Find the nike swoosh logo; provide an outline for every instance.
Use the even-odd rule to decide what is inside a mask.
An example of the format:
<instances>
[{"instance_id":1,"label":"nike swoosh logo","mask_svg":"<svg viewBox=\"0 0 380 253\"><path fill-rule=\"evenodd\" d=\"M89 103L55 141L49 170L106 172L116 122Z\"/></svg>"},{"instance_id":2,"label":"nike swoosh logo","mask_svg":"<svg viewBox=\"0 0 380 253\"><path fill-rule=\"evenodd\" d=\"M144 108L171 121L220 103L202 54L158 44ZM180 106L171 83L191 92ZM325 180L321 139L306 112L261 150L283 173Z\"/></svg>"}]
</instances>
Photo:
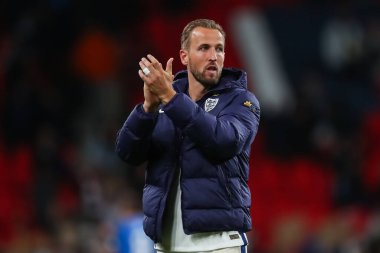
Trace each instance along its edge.
<instances>
[{"instance_id":1,"label":"nike swoosh logo","mask_svg":"<svg viewBox=\"0 0 380 253\"><path fill-rule=\"evenodd\" d=\"M159 113L163 113L165 112L161 109L159 109Z\"/></svg>"}]
</instances>

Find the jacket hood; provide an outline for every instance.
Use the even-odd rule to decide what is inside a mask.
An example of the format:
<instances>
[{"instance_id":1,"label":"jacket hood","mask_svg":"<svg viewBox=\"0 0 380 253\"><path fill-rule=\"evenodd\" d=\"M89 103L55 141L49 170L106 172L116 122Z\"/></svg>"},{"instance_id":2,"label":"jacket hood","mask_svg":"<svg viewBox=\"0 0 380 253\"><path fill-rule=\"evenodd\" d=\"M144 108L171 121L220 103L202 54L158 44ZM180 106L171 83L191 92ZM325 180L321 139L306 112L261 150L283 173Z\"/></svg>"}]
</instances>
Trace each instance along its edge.
<instances>
[{"instance_id":1,"label":"jacket hood","mask_svg":"<svg viewBox=\"0 0 380 253\"><path fill-rule=\"evenodd\" d=\"M229 88L235 88L239 87L242 88L247 89L247 76L246 72L240 69L234 68L223 68L221 77L218 83L210 88L210 90L219 90ZM176 90L183 92L187 90L188 84L188 70L183 70L178 72L175 76L173 85Z\"/></svg>"}]
</instances>

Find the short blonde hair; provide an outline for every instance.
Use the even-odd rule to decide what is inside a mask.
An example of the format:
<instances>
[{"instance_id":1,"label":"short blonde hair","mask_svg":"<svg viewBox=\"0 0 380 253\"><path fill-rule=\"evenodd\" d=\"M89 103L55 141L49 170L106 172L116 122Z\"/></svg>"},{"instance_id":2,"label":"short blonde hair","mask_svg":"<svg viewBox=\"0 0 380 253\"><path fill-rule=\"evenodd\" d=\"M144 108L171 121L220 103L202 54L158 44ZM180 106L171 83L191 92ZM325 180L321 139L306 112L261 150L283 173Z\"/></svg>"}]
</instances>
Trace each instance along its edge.
<instances>
[{"instance_id":1,"label":"short blonde hair","mask_svg":"<svg viewBox=\"0 0 380 253\"><path fill-rule=\"evenodd\" d=\"M190 43L190 37L191 33L195 28L200 27L218 30L222 35L225 40L226 35L221 25L217 23L213 20L205 19L196 19L187 24L183 30L182 34L181 35L181 49L189 49Z\"/></svg>"}]
</instances>

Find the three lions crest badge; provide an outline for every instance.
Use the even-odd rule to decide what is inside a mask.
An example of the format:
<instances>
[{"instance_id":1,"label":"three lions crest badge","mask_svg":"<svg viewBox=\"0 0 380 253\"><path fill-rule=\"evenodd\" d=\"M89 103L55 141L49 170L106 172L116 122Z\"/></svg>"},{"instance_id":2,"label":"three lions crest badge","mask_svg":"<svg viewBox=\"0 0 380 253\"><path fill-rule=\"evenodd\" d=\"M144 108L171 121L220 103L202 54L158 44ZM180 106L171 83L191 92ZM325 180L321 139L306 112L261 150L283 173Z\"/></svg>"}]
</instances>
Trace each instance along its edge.
<instances>
[{"instance_id":1,"label":"three lions crest badge","mask_svg":"<svg viewBox=\"0 0 380 253\"><path fill-rule=\"evenodd\" d=\"M208 98L205 102L204 106L204 110L207 112L212 111L210 110L214 109L217 104L219 100L219 98Z\"/></svg>"}]
</instances>

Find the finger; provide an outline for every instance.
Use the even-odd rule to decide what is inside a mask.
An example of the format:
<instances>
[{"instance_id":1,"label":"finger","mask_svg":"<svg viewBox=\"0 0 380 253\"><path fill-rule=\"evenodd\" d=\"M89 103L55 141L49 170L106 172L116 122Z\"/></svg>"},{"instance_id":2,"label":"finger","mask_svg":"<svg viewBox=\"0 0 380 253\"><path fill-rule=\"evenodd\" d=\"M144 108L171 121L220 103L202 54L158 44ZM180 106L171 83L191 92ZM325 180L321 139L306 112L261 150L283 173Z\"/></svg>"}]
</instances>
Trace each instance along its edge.
<instances>
[{"instance_id":1,"label":"finger","mask_svg":"<svg viewBox=\"0 0 380 253\"><path fill-rule=\"evenodd\" d=\"M147 66L142 62L144 61L140 61L139 64L140 68L143 69Z\"/></svg>"},{"instance_id":2,"label":"finger","mask_svg":"<svg viewBox=\"0 0 380 253\"><path fill-rule=\"evenodd\" d=\"M144 67L150 68L148 69L152 70L151 65L152 67L152 64L147 58L143 57L142 59L141 57L141 62L146 66Z\"/></svg>"},{"instance_id":3,"label":"finger","mask_svg":"<svg viewBox=\"0 0 380 253\"><path fill-rule=\"evenodd\" d=\"M174 58L170 58L167 62L166 67L166 72L170 74L171 76L172 74L172 65Z\"/></svg>"},{"instance_id":4,"label":"finger","mask_svg":"<svg viewBox=\"0 0 380 253\"><path fill-rule=\"evenodd\" d=\"M154 68L158 69L158 71L161 67L162 69L162 64L153 56L150 54L147 55L148 58L151 62Z\"/></svg>"},{"instance_id":5,"label":"finger","mask_svg":"<svg viewBox=\"0 0 380 253\"><path fill-rule=\"evenodd\" d=\"M161 71L162 67L160 63L153 64L153 63L144 57L141 59L142 63L146 66L145 67L149 69L150 73L157 73L157 71Z\"/></svg>"},{"instance_id":6,"label":"finger","mask_svg":"<svg viewBox=\"0 0 380 253\"><path fill-rule=\"evenodd\" d=\"M144 64L143 60L142 59L139 63L140 67L143 72L143 73L147 78L148 76L152 71L153 70L155 69L151 67L150 68ZM149 73L146 74L145 72L146 72L145 68L146 70L147 68Z\"/></svg>"},{"instance_id":7,"label":"finger","mask_svg":"<svg viewBox=\"0 0 380 253\"><path fill-rule=\"evenodd\" d=\"M148 81L148 77L144 74L142 70L138 70L138 73L140 77L144 82L145 83L149 82Z\"/></svg>"}]
</instances>

